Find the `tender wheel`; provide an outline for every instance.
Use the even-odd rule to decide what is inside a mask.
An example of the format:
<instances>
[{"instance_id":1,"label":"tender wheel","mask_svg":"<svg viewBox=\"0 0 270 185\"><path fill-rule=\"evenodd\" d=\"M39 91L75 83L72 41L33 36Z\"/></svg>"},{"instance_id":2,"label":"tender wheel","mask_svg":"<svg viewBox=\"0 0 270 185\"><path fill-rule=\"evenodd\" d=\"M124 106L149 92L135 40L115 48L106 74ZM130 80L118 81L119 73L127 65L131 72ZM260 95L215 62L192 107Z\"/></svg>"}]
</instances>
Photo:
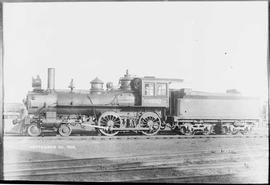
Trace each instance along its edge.
<instances>
[{"instance_id":1,"label":"tender wheel","mask_svg":"<svg viewBox=\"0 0 270 185\"><path fill-rule=\"evenodd\" d=\"M72 131L71 127L65 124L61 124L61 125L58 129L59 134L62 136L66 137L70 135Z\"/></svg>"},{"instance_id":2,"label":"tender wheel","mask_svg":"<svg viewBox=\"0 0 270 185\"><path fill-rule=\"evenodd\" d=\"M185 135L186 133L187 128L186 130L186 128L182 126L181 128L180 126L179 132L180 130L180 134Z\"/></svg>"},{"instance_id":3,"label":"tender wheel","mask_svg":"<svg viewBox=\"0 0 270 185\"><path fill-rule=\"evenodd\" d=\"M231 134L230 131L227 126L223 126L221 132L222 134L227 135Z\"/></svg>"},{"instance_id":4,"label":"tender wheel","mask_svg":"<svg viewBox=\"0 0 270 185\"><path fill-rule=\"evenodd\" d=\"M210 135L211 133L212 132L208 130L204 130L203 135Z\"/></svg>"},{"instance_id":5,"label":"tender wheel","mask_svg":"<svg viewBox=\"0 0 270 185\"><path fill-rule=\"evenodd\" d=\"M232 129L232 134L235 135L240 134L239 130L235 128Z\"/></svg>"},{"instance_id":6,"label":"tender wheel","mask_svg":"<svg viewBox=\"0 0 270 185\"><path fill-rule=\"evenodd\" d=\"M191 136L189 135L194 135L195 133L195 132L188 129L186 129L186 132L185 130L184 135Z\"/></svg>"},{"instance_id":7,"label":"tender wheel","mask_svg":"<svg viewBox=\"0 0 270 185\"><path fill-rule=\"evenodd\" d=\"M248 134L251 132L251 128L246 127L242 132L243 135Z\"/></svg>"},{"instance_id":8,"label":"tender wheel","mask_svg":"<svg viewBox=\"0 0 270 185\"><path fill-rule=\"evenodd\" d=\"M190 135L194 135L194 132L190 130L190 127L188 126L189 127L183 126L180 127L180 132L181 134L189 136Z\"/></svg>"},{"instance_id":9,"label":"tender wheel","mask_svg":"<svg viewBox=\"0 0 270 185\"><path fill-rule=\"evenodd\" d=\"M140 117L139 122L141 128L148 128L150 129L146 131L142 131L143 134L146 135L153 135L157 134L160 129L161 125L161 121L159 117L156 113L150 112L146 112L148 113L145 113Z\"/></svg>"},{"instance_id":10,"label":"tender wheel","mask_svg":"<svg viewBox=\"0 0 270 185\"><path fill-rule=\"evenodd\" d=\"M119 133L119 131L110 130L113 128L120 128L122 121L120 117L117 113L113 112L104 112L100 117L98 121L98 125L101 126L108 127L108 129L99 129L100 132L104 135L109 136L113 136Z\"/></svg>"},{"instance_id":11,"label":"tender wheel","mask_svg":"<svg viewBox=\"0 0 270 185\"><path fill-rule=\"evenodd\" d=\"M206 135L210 135L212 133L213 127L210 125L206 126L206 128L204 130L203 134Z\"/></svg>"},{"instance_id":12,"label":"tender wheel","mask_svg":"<svg viewBox=\"0 0 270 185\"><path fill-rule=\"evenodd\" d=\"M166 124L162 124L164 125L161 125L160 130L165 130L166 126Z\"/></svg>"},{"instance_id":13,"label":"tender wheel","mask_svg":"<svg viewBox=\"0 0 270 185\"><path fill-rule=\"evenodd\" d=\"M33 137L36 137L40 135L41 133L41 129L38 125L34 124L31 124L27 129L28 136L29 135Z\"/></svg>"},{"instance_id":14,"label":"tender wheel","mask_svg":"<svg viewBox=\"0 0 270 185\"><path fill-rule=\"evenodd\" d=\"M241 130L241 134L245 135L249 134L249 130L247 126L242 132Z\"/></svg>"}]
</instances>

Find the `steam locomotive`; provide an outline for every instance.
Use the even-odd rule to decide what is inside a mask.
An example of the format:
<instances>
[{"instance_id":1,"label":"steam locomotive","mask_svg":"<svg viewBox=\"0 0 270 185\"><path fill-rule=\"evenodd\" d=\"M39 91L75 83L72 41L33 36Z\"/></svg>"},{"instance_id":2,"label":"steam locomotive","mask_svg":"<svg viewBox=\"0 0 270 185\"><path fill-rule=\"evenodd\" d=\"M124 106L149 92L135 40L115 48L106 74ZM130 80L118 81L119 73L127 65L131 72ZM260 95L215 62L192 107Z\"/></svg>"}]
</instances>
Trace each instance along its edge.
<instances>
[{"instance_id":1,"label":"steam locomotive","mask_svg":"<svg viewBox=\"0 0 270 185\"><path fill-rule=\"evenodd\" d=\"M69 86L70 90L59 90L55 89L55 68L48 68L48 89L41 89L41 80L39 76L32 78L32 84L33 90L28 93L24 101L28 114L22 119L13 121L16 124L21 124L21 132L33 136L39 136L45 130L51 129L56 131L62 136L68 136L72 133L72 129L75 127L87 130L91 129L95 129L102 134L108 136L113 136L121 132L139 132L145 135L155 135L161 130L167 127L181 134L189 135L198 133L205 134L235 134L239 132L245 134L251 131L252 127L260 121L259 108L259 102L257 98L251 97L244 97L236 92L218 93L210 93L194 91L190 89L170 89L169 86L172 82L183 82L183 79L173 79L157 78L149 76L143 77L134 77L127 73L119 79L120 88L115 88L111 82L106 84L106 91L103 87L104 83L100 79L96 78L90 82L91 86L90 90L80 91L74 89L73 79Z\"/></svg>"}]
</instances>

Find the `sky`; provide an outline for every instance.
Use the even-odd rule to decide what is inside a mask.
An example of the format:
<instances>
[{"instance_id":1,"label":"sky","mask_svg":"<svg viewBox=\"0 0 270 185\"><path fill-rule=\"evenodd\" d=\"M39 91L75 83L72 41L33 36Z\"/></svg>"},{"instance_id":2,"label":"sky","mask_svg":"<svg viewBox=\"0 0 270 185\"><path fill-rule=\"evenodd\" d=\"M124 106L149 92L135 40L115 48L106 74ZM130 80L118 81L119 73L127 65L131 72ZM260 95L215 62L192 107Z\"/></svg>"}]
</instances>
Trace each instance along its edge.
<instances>
[{"instance_id":1,"label":"sky","mask_svg":"<svg viewBox=\"0 0 270 185\"><path fill-rule=\"evenodd\" d=\"M4 39L4 93L5 102L22 102L28 91L32 90L32 78L39 74L42 80L42 87L47 89L47 68L52 67L56 69L56 89L67 89L69 82L73 77L75 89L90 89L90 81L97 77L105 83L110 81L117 85L119 79L128 68L130 74L138 76L153 76L161 78L177 78L184 79L184 83L172 84L172 88L191 88L195 90L211 92L224 92L228 89L236 89L245 95L267 97L267 39L268 19L267 1L225 2L166 2L123 2L31 3L4 3L3 11Z\"/></svg>"}]
</instances>

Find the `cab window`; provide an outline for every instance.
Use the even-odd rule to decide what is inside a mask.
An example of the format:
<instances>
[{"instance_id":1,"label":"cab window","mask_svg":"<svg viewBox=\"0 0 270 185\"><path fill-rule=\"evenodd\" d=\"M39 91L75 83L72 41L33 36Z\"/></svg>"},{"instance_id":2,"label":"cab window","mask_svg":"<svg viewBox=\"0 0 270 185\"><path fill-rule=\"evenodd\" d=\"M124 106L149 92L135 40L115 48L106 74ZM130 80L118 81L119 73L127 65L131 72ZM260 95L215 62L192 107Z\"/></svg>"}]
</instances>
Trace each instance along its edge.
<instances>
[{"instance_id":1,"label":"cab window","mask_svg":"<svg viewBox=\"0 0 270 185\"><path fill-rule=\"evenodd\" d=\"M154 83L145 83L145 95L148 96L154 96Z\"/></svg>"},{"instance_id":2,"label":"cab window","mask_svg":"<svg viewBox=\"0 0 270 185\"><path fill-rule=\"evenodd\" d=\"M167 94L167 87L166 83L157 83L157 96L166 96Z\"/></svg>"}]
</instances>

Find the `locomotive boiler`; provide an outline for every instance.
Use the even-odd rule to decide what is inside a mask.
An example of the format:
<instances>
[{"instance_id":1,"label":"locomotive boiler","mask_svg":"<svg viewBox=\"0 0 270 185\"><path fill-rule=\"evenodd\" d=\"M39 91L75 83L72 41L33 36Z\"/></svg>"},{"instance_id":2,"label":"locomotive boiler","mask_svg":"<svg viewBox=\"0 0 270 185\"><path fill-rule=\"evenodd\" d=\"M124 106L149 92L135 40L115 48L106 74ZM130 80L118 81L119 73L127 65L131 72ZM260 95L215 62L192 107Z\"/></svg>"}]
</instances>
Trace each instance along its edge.
<instances>
[{"instance_id":1,"label":"locomotive boiler","mask_svg":"<svg viewBox=\"0 0 270 185\"><path fill-rule=\"evenodd\" d=\"M182 82L182 79L163 79L152 77L133 77L127 73L119 80L120 88L114 88L110 82L106 84L107 90L102 89L104 84L100 79L96 78L91 81L91 89L88 91L74 91L73 80L69 86L70 90L59 90L55 89L55 68L48 68L48 89L41 89L41 80L39 76L32 79L32 84L33 90L28 93L24 103L28 111L28 115L23 119L23 132L27 132L31 136L37 136L41 134L42 130L47 129L53 129L63 136L69 136L72 131L72 127L77 126L85 129L90 128L94 128L105 135L112 136L121 131L130 131L141 132L146 135L152 135L157 133L161 127L165 127L166 111L169 107L169 84L173 81Z\"/></svg>"}]
</instances>

